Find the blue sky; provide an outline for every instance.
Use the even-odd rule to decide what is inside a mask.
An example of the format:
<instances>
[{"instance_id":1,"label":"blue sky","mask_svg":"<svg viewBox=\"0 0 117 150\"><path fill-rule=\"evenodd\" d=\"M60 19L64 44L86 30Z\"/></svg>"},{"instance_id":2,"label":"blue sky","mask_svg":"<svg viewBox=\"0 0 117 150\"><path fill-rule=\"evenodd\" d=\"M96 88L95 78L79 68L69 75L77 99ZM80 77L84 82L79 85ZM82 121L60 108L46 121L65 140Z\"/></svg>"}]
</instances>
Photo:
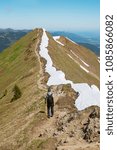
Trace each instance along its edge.
<instances>
[{"instance_id":1,"label":"blue sky","mask_svg":"<svg viewBox=\"0 0 117 150\"><path fill-rule=\"evenodd\" d=\"M99 15L100 9L100 1L98 0L1 0L0 3L0 28L4 28L25 29L30 29L38 27L43 27L47 29L48 30L55 30L74 31L97 31L99 30L99 26L100 14Z\"/></svg>"}]
</instances>

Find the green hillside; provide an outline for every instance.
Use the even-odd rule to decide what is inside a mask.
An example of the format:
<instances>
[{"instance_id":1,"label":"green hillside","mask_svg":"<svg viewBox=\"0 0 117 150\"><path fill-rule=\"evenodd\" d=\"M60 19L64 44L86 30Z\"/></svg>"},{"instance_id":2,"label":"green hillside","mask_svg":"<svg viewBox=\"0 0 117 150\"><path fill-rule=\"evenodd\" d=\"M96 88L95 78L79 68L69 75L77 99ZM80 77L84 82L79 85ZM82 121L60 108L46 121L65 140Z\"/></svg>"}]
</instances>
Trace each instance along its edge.
<instances>
[{"instance_id":1,"label":"green hillside","mask_svg":"<svg viewBox=\"0 0 117 150\"><path fill-rule=\"evenodd\" d=\"M35 31L33 31L25 36L14 44L12 45L1 53L0 56L0 79L1 77L0 84L0 89L3 90L9 85L15 81L20 79L24 77L23 76L27 75L32 68L34 69L36 65L35 57L34 48L36 41L37 32Z\"/></svg>"},{"instance_id":2,"label":"green hillside","mask_svg":"<svg viewBox=\"0 0 117 150\"><path fill-rule=\"evenodd\" d=\"M42 30L34 30L19 40L14 44L10 47L5 50L1 53L0 54L0 136L0 149L2 150L11 149L9 150L14 149L14 150L19 148L28 142L31 137L27 134L25 134L27 129L31 127L33 123L34 125L36 121L38 121L46 115L44 113L40 114L36 113L40 111L44 111L44 102L41 97L43 95L43 91L38 88L37 82L39 79L39 73L40 67L38 59L36 55L36 51L39 45L38 40L42 35ZM16 84L19 88L22 94L20 98L12 102L11 101L13 97L14 94L13 89ZM37 37L37 33L38 35L39 33L38 38ZM41 105L40 103L41 100Z\"/></svg>"}]
</instances>

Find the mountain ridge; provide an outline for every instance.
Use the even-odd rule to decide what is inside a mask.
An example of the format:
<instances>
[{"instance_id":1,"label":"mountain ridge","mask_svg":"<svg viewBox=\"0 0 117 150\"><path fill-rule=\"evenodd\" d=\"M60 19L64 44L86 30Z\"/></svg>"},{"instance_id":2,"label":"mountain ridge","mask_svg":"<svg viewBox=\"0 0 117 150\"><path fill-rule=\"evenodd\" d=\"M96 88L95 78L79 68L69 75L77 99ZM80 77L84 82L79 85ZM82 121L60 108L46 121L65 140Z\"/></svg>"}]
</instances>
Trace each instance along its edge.
<instances>
[{"instance_id":1,"label":"mountain ridge","mask_svg":"<svg viewBox=\"0 0 117 150\"><path fill-rule=\"evenodd\" d=\"M0 80L0 88L2 91L7 90L7 94L0 100L0 121L1 119L0 130L1 137L0 140L0 150L11 149L17 149L38 150L36 149L44 150L49 149L47 150L57 149L61 150L63 148L67 150L78 149L85 149L89 150L92 148L99 149L99 108L96 106L92 106L82 111L78 111L74 105L77 96L78 96L76 92L72 89L70 85L63 85L65 84L51 86L55 101L55 116L51 119L47 119L45 105L44 100L44 96L47 92L47 83L49 75L45 70L46 60L39 55L40 47L42 41L43 29L36 29L26 35L10 47L1 53L0 54L0 78L3 80ZM47 48L57 70L63 70L68 77L67 78L73 79L74 77L71 74L69 69L65 71L66 65L70 66L69 61L73 64L72 68L78 67L78 64L68 57L67 53L69 53L76 61L80 61L80 63L84 63L70 53L70 48L76 49L77 46L70 42L64 39L68 44L63 43L63 38L59 41L65 45L63 47L55 41L48 31L47 33L49 40L49 44ZM16 101L9 103L13 95L12 89L15 84L17 84L21 90L22 94L22 97ZM87 128L93 132L89 134L88 130L84 132L85 128L85 124L88 122ZM81 52L82 59L87 62L88 58ZM96 56L94 58L94 59L99 68L99 63ZM84 77L87 72L81 71L84 75ZM94 119L90 114L94 113ZM76 53L77 57L80 53ZM85 78L81 79L85 82ZM95 54L91 53L92 57ZM80 78L77 75L75 78Z\"/></svg>"},{"instance_id":2,"label":"mountain ridge","mask_svg":"<svg viewBox=\"0 0 117 150\"><path fill-rule=\"evenodd\" d=\"M8 29L10 28L6 29L0 29L0 35L1 33L0 42L0 46L1 44L0 51L1 51L8 47L13 43L15 42L20 38L25 35L29 32L33 30L25 30L27 29L21 30ZM92 50L95 54L99 56L100 52L98 51L100 51L99 47L99 43L97 44L96 45L95 40L92 44L91 40L87 39L89 38L84 36L80 35L82 36L72 33L66 32L60 31L62 32L58 31L54 32L50 31L50 33L54 36L55 34L55 36L59 35L67 37L71 39L77 43L83 45L88 48ZM7 38L5 35L7 32Z\"/></svg>"}]
</instances>

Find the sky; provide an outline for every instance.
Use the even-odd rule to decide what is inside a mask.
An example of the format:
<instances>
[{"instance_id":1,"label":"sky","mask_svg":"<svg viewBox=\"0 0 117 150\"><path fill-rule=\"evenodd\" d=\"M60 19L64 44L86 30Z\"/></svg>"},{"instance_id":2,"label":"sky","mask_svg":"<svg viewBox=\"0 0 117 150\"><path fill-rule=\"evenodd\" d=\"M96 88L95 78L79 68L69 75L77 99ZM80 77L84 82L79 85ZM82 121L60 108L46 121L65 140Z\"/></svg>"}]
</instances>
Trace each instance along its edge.
<instances>
[{"instance_id":1,"label":"sky","mask_svg":"<svg viewBox=\"0 0 117 150\"><path fill-rule=\"evenodd\" d=\"M4 28L23 29L32 29L36 28L41 27L45 28L47 30L56 31L54 30L70 31L99 31L100 19L100 0L1 0L0 3L0 28Z\"/></svg>"}]
</instances>

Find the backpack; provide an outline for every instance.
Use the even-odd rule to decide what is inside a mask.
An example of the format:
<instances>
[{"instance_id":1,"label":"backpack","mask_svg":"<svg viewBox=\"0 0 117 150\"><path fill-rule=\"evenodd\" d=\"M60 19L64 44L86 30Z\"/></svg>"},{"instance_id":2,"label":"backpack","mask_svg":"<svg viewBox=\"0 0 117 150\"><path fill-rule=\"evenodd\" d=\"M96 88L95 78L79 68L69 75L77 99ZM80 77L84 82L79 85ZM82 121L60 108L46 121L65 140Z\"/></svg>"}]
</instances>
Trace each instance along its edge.
<instances>
[{"instance_id":1,"label":"backpack","mask_svg":"<svg viewBox=\"0 0 117 150\"><path fill-rule=\"evenodd\" d=\"M53 105L54 103L52 93L51 95L47 94L47 104L49 105Z\"/></svg>"}]
</instances>

